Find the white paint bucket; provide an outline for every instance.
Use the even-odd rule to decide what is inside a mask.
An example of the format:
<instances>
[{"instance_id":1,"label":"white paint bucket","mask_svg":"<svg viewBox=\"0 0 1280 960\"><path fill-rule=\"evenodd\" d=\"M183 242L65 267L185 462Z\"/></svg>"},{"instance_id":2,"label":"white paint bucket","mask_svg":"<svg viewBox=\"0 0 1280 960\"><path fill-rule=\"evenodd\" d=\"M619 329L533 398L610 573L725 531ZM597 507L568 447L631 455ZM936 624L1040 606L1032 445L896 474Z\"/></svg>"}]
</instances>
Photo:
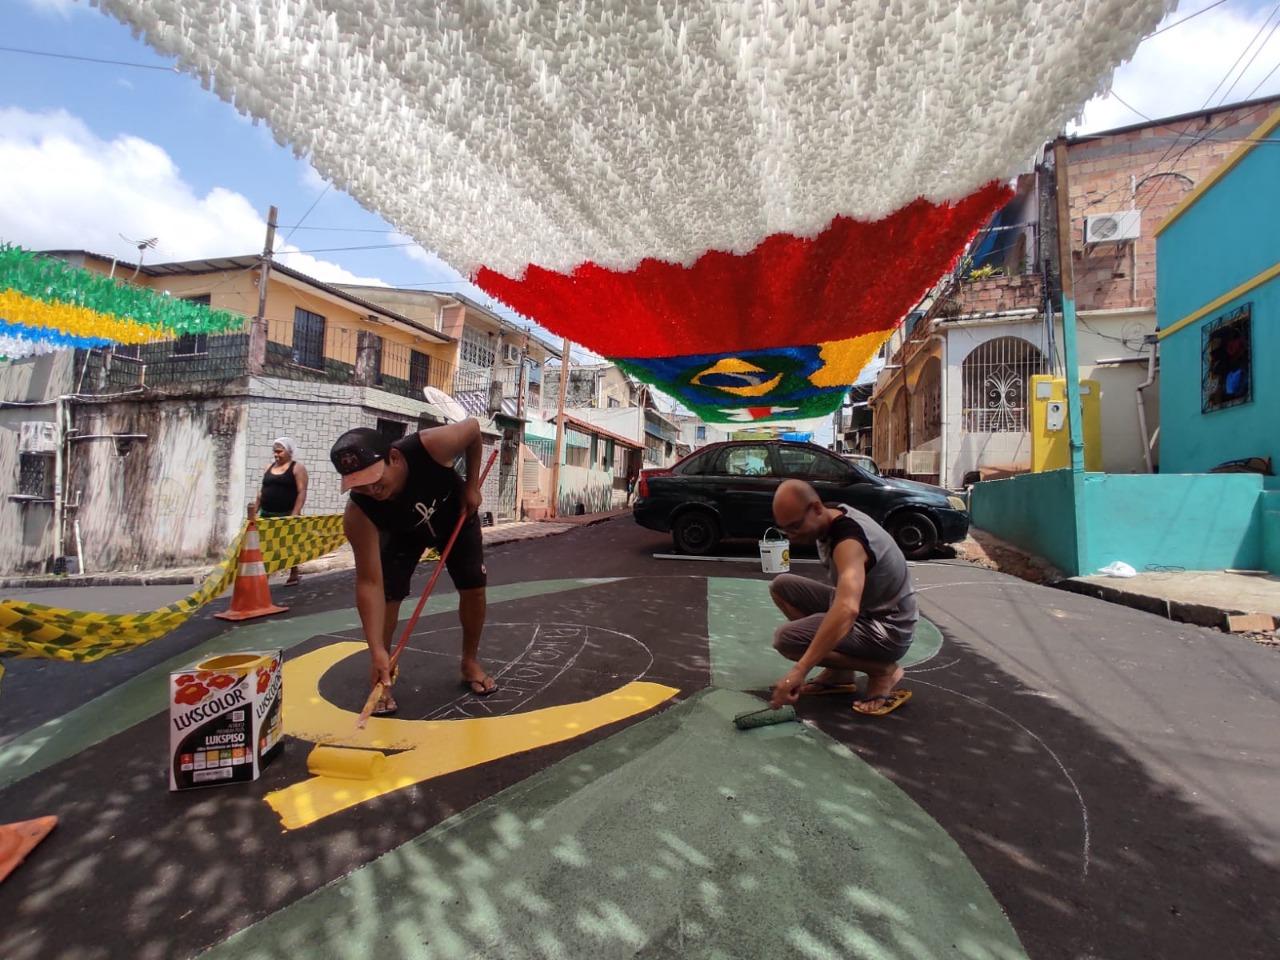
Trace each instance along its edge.
<instances>
[{"instance_id":1,"label":"white paint bucket","mask_svg":"<svg viewBox=\"0 0 1280 960\"><path fill-rule=\"evenodd\" d=\"M762 570L765 574L776 574L789 572L790 566L790 548L789 541L783 537L781 533L774 528L769 528L762 539L758 541ZM776 538L770 538L770 533L777 534Z\"/></svg>"}]
</instances>

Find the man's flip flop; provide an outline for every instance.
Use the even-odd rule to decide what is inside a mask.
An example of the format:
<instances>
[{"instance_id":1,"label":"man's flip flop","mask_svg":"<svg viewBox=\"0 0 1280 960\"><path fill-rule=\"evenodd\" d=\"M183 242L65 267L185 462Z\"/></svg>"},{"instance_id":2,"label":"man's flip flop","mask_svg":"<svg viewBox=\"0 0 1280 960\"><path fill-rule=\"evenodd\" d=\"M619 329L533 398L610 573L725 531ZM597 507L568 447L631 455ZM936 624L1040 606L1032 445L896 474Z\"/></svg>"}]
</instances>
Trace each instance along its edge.
<instances>
[{"instance_id":1,"label":"man's flip flop","mask_svg":"<svg viewBox=\"0 0 1280 960\"><path fill-rule=\"evenodd\" d=\"M370 715L374 717L389 717L395 715L398 711L398 705L394 699L389 697L381 697L378 701Z\"/></svg>"},{"instance_id":2,"label":"man's flip flop","mask_svg":"<svg viewBox=\"0 0 1280 960\"><path fill-rule=\"evenodd\" d=\"M852 695L857 693L857 683L827 683L816 681L809 681L802 685L798 694L800 696L821 696L841 694L848 694Z\"/></svg>"},{"instance_id":3,"label":"man's flip flop","mask_svg":"<svg viewBox=\"0 0 1280 960\"><path fill-rule=\"evenodd\" d=\"M872 717L882 717L892 712L905 703L912 697L912 691L905 689L896 689L885 695L862 698L855 701L855 705L851 708L855 714ZM873 710L861 710L857 708L856 704L877 702L881 702L882 706Z\"/></svg>"},{"instance_id":4,"label":"man's flip flop","mask_svg":"<svg viewBox=\"0 0 1280 960\"><path fill-rule=\"evenodd\" d=\"M497 691L498 687L495 681L492 687L484 689L485 680L492 680L492 677L487 675L482 679L471 680L465 679L461 679L461 686L473 695L481 697L487 697ZM483 689L476 689L477 685Z\"/></svg>"}]
</instances>

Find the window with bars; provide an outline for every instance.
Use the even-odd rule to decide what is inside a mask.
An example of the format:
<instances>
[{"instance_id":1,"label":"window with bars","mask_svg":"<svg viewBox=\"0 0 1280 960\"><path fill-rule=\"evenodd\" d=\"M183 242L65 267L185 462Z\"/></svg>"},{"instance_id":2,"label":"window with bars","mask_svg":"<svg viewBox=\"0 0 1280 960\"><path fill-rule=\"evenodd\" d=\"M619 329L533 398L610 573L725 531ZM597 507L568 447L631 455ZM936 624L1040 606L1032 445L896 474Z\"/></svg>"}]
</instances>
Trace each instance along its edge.
<instances>
[{"instance_id":1,"label":"window with bars","mask_svg":"<svg viewBox=\"0 0 1280 960\"><path fill-rule=\"evenodd\" d=\"M430 368L430 357L426 354L413 349L410 354L409 371L409 381L410 389L419 393L429 384Z\"/></svg>"},{"instance_id":2,"label":"window with bars","mask_svg":"<svg viewBox=\"0 0 1280 960\"><path fill-rule=\"evenodd\" d=\"M463 365L475 367L488 368L493 367L495 360L495 352L492 345L492 340L485 334L470 328L465 328L460 346L460 358Z\"/></svg>"},{"instance_id":3,"label":"window with bars","mask_svg":"<svg viewBox=\"0 0 1280 960\"><path fill-rule=\"evenodd\" d=\"M46 499L53 499L53 455L41 453L19 453L19 471L18 494L25 496Z\"/></svg>"},{"instance_id":4,"label":"window with bars","mask_svg":"<svg viewBox=\"0 0 1280 960\"><path fill-rule=\"evenodd\" d=\"M188 356L199 355L208 353L208 335L204 333L182 335L174 342L173 351L173 356Z\"/></svg>"},{"instance_id":5,"label":"window with bars","mask_svg":"<svg viewBox=\"0 0 1280 960\"><path fill-rule=\"evenodd\" d=\"M295 313L293 335L293 362L301 366L319 370L324 370L324 346L326 321L324 317L297 306Z\"/></svg>"},{"instance_id":6,"label":"window with bars","mask_svg":"<svg viewBox=\"0 0 1280 960\"><path fill-rule=\"evenodd\" d=\"M370 343L369 348L373 379L375 385L383 385L383 364L384 340L380 335L370 334Z\"/></svg>"},{"instance_id":7,"label":"window with bars","mask_svg":"<svg viewBox=\"0 0 1280 960\"><path fill-rule=\"evenodd\" d=\"M123 359L136 360L140 360L140 345L136 344L122 345L112 347L111 352L114 357Z\"/></svg>"},{"instance_id":8,"label":"window with bars","mask_svg":"<svg viewBox=\"0 0 1280 960\"><path fill-rule=\"evenodd\" d=\"M1046 360L1038 348L1020 337L1006 336L987 341L976 348L963 360L962 370L964 427L967 432L1026 432L1029 428L1029 389L1031 376L1047 372Z\"/></svg>"}]
</instances>

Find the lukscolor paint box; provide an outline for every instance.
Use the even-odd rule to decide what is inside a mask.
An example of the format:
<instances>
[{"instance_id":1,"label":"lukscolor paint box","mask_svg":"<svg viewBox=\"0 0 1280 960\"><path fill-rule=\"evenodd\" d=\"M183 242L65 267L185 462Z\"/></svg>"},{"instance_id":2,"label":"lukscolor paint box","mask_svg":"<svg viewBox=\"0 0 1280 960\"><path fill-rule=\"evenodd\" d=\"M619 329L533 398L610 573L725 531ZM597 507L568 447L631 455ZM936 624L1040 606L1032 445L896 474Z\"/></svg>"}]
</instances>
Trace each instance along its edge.
<instances>
[{"instance_id":1,"label":"lukscolor paint box","mask_svg":"<svg viewBox=\"0 0 1280 960\"><path fill-rule=\"evenodd\" d=\"M225 654L206 659L171 674L169 688L170 751L170 789L174 791L256 780L282 745L282 681L281 650Z\"/></svg>"}]
</instances>

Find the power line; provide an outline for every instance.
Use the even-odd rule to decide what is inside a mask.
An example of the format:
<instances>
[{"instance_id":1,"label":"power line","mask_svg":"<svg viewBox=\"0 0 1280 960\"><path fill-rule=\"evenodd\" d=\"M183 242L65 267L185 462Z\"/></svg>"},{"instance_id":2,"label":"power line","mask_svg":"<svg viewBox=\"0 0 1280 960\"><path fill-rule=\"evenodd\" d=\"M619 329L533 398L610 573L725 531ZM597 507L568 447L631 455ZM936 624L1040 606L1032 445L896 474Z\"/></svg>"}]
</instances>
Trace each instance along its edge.
<instances>
[{"instance_id":1,"label":"power line","mask_svg":"<svg viewBox=\"0 0 1280 960\"><path fill-rule=\"evenodd\" d=\"M1152 118L1135 107L1122 98L1113 88L1108 94L1115 99L1135 114L1152 123L1157 122Z\"/></svg>"},{"instance_id":2,"label":"power line","mask_svg":"<svg viewBox=\"0 0 1280 960\"><path fill-rule=\"evenodd\" d=\"M297 224L291 227L283 242L287 243L290 238L297 229L301 226L316 207L329 191L331 185L327 181L324 188L312 203Z\"/></svg>"},{"instance_id":3,"label":"power line","mask_svg":"<svg viewBox=\"0 0 1280 960\"><path fill-rule=\"evenodd\" d=\"M1259 27L1257 32L1241 52L1226 73L1206 99L1201 107L1202 111L1206 109L1227 79L1234 73L1236 68L1266 28L1273 16L1280 11L1280 1ZM1190 122L1166 149L1161 156L1146 172L1143 178L1149 177L1173 152L1183 137L1190 135L1191 125ZM1147 209L1163 187L1164 179L1157 186L1142 209ZM1174 165L1185 155L1186 149L1173 161ZM1194 141L1187 149L1195 145ZM1210 134L1216 131L1210 130Z\"/></svg>"},{"instance_id":4,"label":"power line","mask_svg":"<svg viewBox=\"0 0 1280 960\"><path fill-rule=\"evenodd\" d=\"M1241 70L1239 74L1226 91L1219 102L1219 106L1226 102L1231 92L1244 76L1276 32L1280 27L1280 18L1275 24L1249 60ZM1280 4L1278 4L1274 13L1280 13Z\"/></svg>"},{"instance_id":5,"label":"power line","mask_svg":"<svg viewBox=\"0 0 1280 960\"><path fill-rule=\"evenodd\" d=\"M166 66L92 57L6 46L0 46L0 52L4 52L58 59L109 65L113 65L161 71L173 74L181 73L177 66Z\"/></svg>"},{"instance_id":6,"label":"power line","mask_svg":"<svg viewBox=\"0 0 1280 960\"><path fill-rule=\"evenodd\" d=\"M339 232L390 234L395 232L391 227L377 228L341 227L327 226L303 226L300 220L299 224L291 225L279 225L279 229Z\"/></svg>"},{"instance_id":7,"label":"power line","mask_svg":"<svg viewBox=\"0 0 1280 960\"><path fill-rule=\"evenodd\" d=\"M353 251L400 248L418 246L417 242L408 242L406 243L397 243L349 246L326 248L315 248L302 250L284 251L277 255L287 255L305 253L319 253Z\"/></svg>"},{"instance_id":8,"label":"power line","mask_svg":"<svg viewBox=\"0 0 1280 960\"><path fill-rule=\"evenodd\" d=\"M1151 39L1207 12L1212 9L1223 4L1227 0L1215 0L1215 2L1198 11L1183 18L1156 31L1144 38L1144 42Z\"/></svg>"}]
</instances>

